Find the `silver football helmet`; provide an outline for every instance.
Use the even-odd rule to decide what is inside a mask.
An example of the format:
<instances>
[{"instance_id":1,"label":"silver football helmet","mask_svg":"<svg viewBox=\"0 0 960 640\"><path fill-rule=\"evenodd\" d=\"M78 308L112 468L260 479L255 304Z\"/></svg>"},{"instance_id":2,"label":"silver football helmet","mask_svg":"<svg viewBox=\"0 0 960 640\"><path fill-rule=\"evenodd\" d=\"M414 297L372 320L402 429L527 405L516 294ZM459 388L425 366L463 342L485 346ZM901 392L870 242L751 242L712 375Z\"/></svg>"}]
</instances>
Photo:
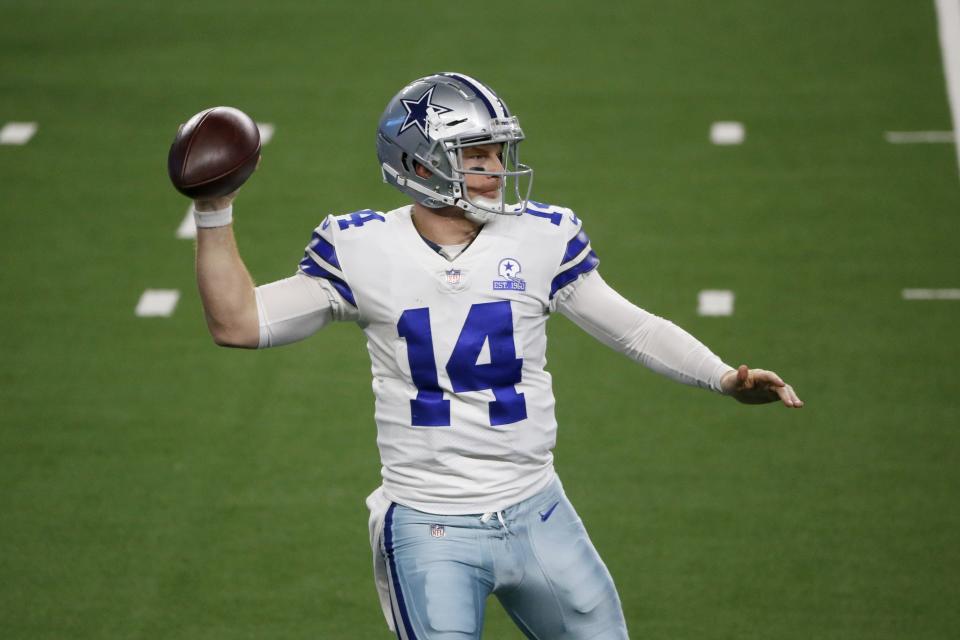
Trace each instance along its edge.
<instances>
[{"instance_id":1,"label":"silver football helmet","mask_svg":"<svg viewBox=\"0 0 960 640\"><path fill-rule=\"evenodd\" d=\"M483 224L497 214L519 215L525 210L532 185L533 169L519 162L517 146L525 138L516 117L511 115L506 105L489 87L466 75L455 73L440 73L416 80L405 87L390 101L379 121L377 137L377 152L384 180L427 208L460 207L471 220ZM465 166L463 150L469 146L502 144L502 171L489 171ZM465 178L470 174L494 176L500 180L499 196L495 198L470 197ZM416 173L417 163L431 172L425 179ZM507 204L507 192L516 197L516 202Z\"/></svg>"}]
</instances>

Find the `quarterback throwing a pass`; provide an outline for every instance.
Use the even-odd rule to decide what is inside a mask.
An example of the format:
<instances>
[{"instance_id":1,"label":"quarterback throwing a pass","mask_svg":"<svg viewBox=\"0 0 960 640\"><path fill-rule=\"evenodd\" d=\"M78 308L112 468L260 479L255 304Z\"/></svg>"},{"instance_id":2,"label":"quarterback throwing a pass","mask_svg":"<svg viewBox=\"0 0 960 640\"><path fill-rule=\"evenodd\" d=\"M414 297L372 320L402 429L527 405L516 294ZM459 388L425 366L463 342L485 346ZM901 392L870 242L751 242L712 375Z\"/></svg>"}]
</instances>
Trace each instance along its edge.
<instances>
[{"instance_id":1,"label":"quarterback throwing a pass","mask_svg":"<svg viewBox=\"0 0 960 640\"><path fill-rule=\"evenodd\" d=\"M411 204L386 213L368 209L326 218L314 231L295 276L255 288L237 250L231 228L233 196L195 203L198 232L197 278L210 332L219 345L254 348L278 346L306 338L332 321L354 321L365 332L371 363L383 484L367 499L376 580L388 626L403 640L480 638L487 596L494 593L526 636L540 640L628 638L617 590L555 474L552 455L557 429L550 373L545 370L546 322L551 313L560 312L605 344L667 377L752 403L781 402L789 408L803 406L793 389L771 371L729 367L690 334L628 302L605 283L598 272L599 261L580 220L572 210L529 200L533 170L519 161L518 144L525 138L516 117L488 86L463 74L441 73L413 81L390 101L378 125L377 152L384 180L413 199Z\"/></svg>"}]
</instances>

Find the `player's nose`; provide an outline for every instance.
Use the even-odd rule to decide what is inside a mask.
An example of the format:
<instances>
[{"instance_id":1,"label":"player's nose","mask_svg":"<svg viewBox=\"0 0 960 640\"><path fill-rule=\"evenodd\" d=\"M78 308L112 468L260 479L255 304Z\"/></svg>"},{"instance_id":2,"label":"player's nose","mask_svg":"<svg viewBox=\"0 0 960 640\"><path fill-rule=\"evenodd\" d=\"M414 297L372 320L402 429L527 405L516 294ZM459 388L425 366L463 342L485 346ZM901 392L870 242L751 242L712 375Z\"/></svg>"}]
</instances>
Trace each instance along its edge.
<instances>
[{"instance_id":1,"label":"player's nose","mask_svg":"<svg viewBox=\"0 0 960 640\"><path fill-rule=\"evenodd\" d=\"M487 164L487 171L492 173L499 174L505 170L502 162L498 156L493 155ZM503 180L503 175L496 175L491 177L491 182L496 182L498 186L502 184Z\"/></svg>"}]
</instances>

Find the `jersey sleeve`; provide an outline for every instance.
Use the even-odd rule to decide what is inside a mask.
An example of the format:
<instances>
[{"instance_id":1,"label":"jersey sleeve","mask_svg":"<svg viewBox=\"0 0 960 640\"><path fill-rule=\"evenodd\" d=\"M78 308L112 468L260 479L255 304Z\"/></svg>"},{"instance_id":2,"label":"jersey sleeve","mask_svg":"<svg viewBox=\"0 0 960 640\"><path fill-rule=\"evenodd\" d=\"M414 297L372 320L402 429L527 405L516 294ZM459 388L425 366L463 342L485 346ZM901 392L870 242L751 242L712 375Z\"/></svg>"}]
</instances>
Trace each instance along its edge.
<instances>
[{"instance_id":1,"label":"jersey sleeve","mask_svg":"<svg viewBox=\"0 0 960 640\"><path fill-rule=\"evenodd\" d=\"M259 348L279 346L303 339L318 331L331 321L357 320L359 316L354 295L343 271L334 244L335 240L332 215L315 229L294 276L257 287L255 291L260 329Z\"/></svg>"},{"instance_id":2,"label":"jersey sleeve","mask_svg":"<svg viewBox=\"0 0 960 640\"><path fill-rule=\"evenodd\" d=\"M334 216L328 216L321 225L314 230L311 240L305 249L303 257L299 264L298 272L314 278L323 279L330 283L339 296L355 310L357 305L354 294L343 271L336 251L334 233Z\"/></svg>"},{"instance_id":3,"label":"jersey sleeve","mask_svg":"<svg viewBox=\"0 0 960 640\"><path fill-rule=\"evenodd\" d=\"M557 309L587 332L602 342L652 370L675 381L720 392L722 375L734 370L694 337L671 322L637 307L621 296L603 281L599 273L594 272L583 278L581 284L563 291L557 298Z\"/></svg>"},{"instance_id":4,"label":"jersey sleeve","mask_svg":"<svg viewBox=\"0 0 960 640\"><path fill-rule=\"evenodd\" d=\"M561 226L565 242L561 259L556 273L551 282L550 295L551 302L563 290L576 282L584 275L597 269L600 260L591 246L590 240L582 227L582 222L571 210L566 210L568 215L563 216Z\"/></svg>"},{"instance_id":5,"label":"jersey sleeve","mask_svg":"<svg viewBox=\"0 0 960 640\"><path fill-rule=\"evenodd\" d=\"M298 273L289 278L259 286L255 290L259 324L259 339L258 348L276 347L304 339L315 333L333 320L344 319L344 307L350 307L340 297L328 281Z\"/></svg>"}]
</instances>

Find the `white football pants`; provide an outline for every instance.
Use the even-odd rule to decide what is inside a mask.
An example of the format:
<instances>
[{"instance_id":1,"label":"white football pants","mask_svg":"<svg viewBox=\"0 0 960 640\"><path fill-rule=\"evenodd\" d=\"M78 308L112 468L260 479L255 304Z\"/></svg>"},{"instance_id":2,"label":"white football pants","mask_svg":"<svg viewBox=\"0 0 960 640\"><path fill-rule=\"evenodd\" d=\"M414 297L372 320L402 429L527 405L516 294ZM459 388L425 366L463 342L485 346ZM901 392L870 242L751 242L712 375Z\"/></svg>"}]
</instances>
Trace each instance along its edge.
<instances>
[{"instance_id":1,"label":"white football pants","mask_svg":"<svg viewBox=\"0 0 960 640\"><path fill-rule=\"evenodd\" d=\"M400 640L465 640L481 638L486 598L494 593L518 627L530 638L538 640L622 640L628 638L620 601L610 574L592 544L581 521L565 494L558 480L550 488L499 513L455 516L432 515L394 504L388 508L380 541L380 551L386 559L393 619Z\"/></svg>"}]
</instances>

